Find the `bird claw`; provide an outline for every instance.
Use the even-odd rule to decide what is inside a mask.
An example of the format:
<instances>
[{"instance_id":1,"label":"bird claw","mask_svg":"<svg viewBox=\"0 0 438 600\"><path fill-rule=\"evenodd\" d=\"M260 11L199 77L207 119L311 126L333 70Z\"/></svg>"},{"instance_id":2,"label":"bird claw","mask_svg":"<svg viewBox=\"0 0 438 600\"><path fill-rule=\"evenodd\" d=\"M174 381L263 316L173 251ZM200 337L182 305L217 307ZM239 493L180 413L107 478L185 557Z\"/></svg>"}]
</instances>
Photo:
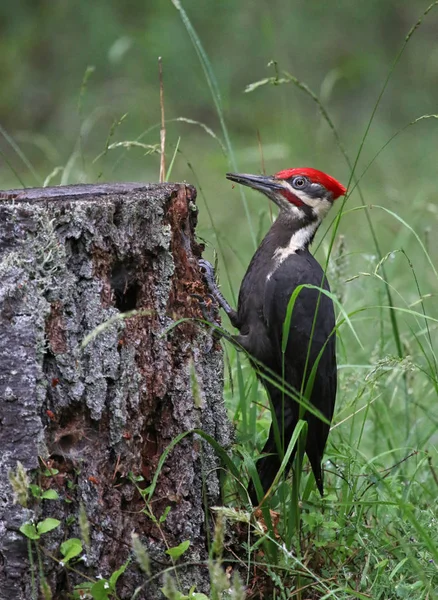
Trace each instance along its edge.
<instances>
[{"instance_id":1,"label":"bird claw","mask_svg":"<svg viewBox=\"0 0 438 600\"><path fill-rule=\"evenodd\" d=\"M203 259L199 259L198 263L202 276L207 286L212 294L214 294L214 292L217 288L215 277L215 273L214 268L209 261Z\"/></svg>"},{"instance_id":2,"label":"bird claw","mask_svg":"<svg viewBox=\"0 0 438 600\"><path fill-rule=\"evenodd\" d=\"M230 319L231 323L236 327L238 327L238 319L236 311L233 310L224 297L219 288L215 278L215 272L213 266L209 262L204 259L200 259L198 263L202 276L213 300L214 305L223 309Z\"/></svg>"},{"instance_id":3,"label":"bird claw","mask_svg":"<svg viewBox=\"0 0 438 600\"><path fill-rule=\"evenodd\" d=\"M201 310L204 320L211 324L215 326L219 326L214 318L214 314L217 310L217 306L215 303L214 297L209 293L206 298L198 294L195 293L190 296L198 300L199 306Z\"/></svg>"}]
</instances>

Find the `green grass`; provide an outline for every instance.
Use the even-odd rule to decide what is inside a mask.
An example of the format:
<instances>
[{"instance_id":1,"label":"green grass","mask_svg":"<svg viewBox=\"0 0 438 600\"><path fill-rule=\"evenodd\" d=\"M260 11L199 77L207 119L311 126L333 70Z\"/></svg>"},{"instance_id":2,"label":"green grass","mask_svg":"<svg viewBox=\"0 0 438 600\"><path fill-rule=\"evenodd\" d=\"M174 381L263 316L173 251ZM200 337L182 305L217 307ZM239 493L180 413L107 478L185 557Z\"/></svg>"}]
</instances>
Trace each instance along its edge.
<instances>
[{"instance_id":1,"label":"green grass","mask_svg":"<svg viewBox=\"0 0 438 600\"><path fill-rule=\"evenodd\" d=\"M355 139L342 140L335 118L330 117L330 93L318 94L298 78L285 71L260 81L249 96L256 106L261 93L267 106L284 107L276 117L281 127L290 122L287 105L277 101L278 96L289 101L295 94L305 94L302 101L318 108L318 115L308 111L302 119L322 142L308 147L303 122L294 122L300 143L283 138L294 150L283 149L280 167L287 167L313 152L336 172L342 159L350 192L344 203L337 201L338 211L319 234L313 249L327 271L334 295L340 300L338 338L339 388L336 411L325 457L325 497L319 498L306 461L286 483L281 476L268 503L279 515L270 514L265 503L262 515L268 530L261 528L259 516L227 511L228 527L239 530L232 520L244 522L249 531L220 552L220 560L237 567L246 584L248 598L349 599L353 598L430 600L438 598L438 466L437 270L438 252L433 233L436 226L436 115L417 114L394 132L384 120L376 121L381 105L407 44L414 45L421 18L407 35L373 102L369 102L369 118L361 111ZM261 197L245 197L222 182L225 169L260 171L258 154L253 158L253 141L240 137L238 151L226 124L224 104L212 65L196 31L180 3L174 2L195 48L217 116L218 129L182 115L168 121L168 159L174 178L185 178L198 187L200 214L199 234L210 241L209 253L218 252L220 278L226 295L235 300L238 285L255 247L270 223L269 208ZM46 181L55 183L133 178L132 172L152 181L158 178L157 142L160 124L151 119L142 133L139 127L134 136L125 137L126 114L124 109L102 128L98 111L87 112L87 95L93 87L92 70L86 68L77 109L80 129L66 158L51 162ZM223 489L227 506L241 508L246 499L242 487L234 484L255 475L255 450L263 447L270 423L268 401L245 357L226 344L228 363L225 396L230 416L236 426L237 442L227 468L233 475ZM0 128L5 147L1 152L10 185L34 185L45 178L9 132ZM265 130L263 147L270 167L278 163ZM435 2L422 14L433 22ZM150 496L165 458L163 454Z\"/></svg>"},{"instance_id":2,"label":"green grass","mask_svg":"<svg viewBox=\"0 0 438 600\"><path fill-rule=\"evenodd\" d=\"M349 195L342 203L325 244L325 264L333 272L337 293L344 298L344 307L340 312L352 326L353 335L344 327L339 327L340 381L336 415L326 457L326 496L321 500L315 491L311 476L300 480L302 452L298 451L292 483L282 482L271 500L271 508L279 513L278 523L262 508L267 531L261 535L257 522L246 549L247 584L255 597L302 598L433 598L438 596L436 497L437 478L432 465L437 456L433 441L437 428L437 411L433 408L437 393L437 363L433 339L438 321L427 311L419 281L429 280L428 289L437 289L437 273L423 242L413 228L395 212L383 207L377 207L408 230L418 244L415 253L422 255L427 268L420 275L403 247L394 246L383 255L378 234L362 192L358 187L363 210L358 214L369 231L368 239L375 255L371 257L356 256L360 270L350 264L345 240L340 256L331 256ZM257 386L254 376L231 351L231 376L227 392L230 411L234 416L243 446L236 453L236 459L257 485L257 478L247 445L249 440L263 443L269 424L268 409L263 410L256 416L251 408ZM321 101L307 86L288 73L255 83L248 92L265 84L278 85L292 83L310 96L317 104L350 168L349 188L363 183L355 173L381 99L406 46L424 18L438 3L432 3L408 34L378 95L354 160L349 158L334 125ZM406 259L408 275L400 284L393 275L389 260L401 254ZM299 442L299 427L286 452L280 475L292 447ZM202 50L201 42L192 28L191 36ZM222 123L221 104L215 102ZM422 115L416 122L430 116Z\"/></svg>"}]
</instances>

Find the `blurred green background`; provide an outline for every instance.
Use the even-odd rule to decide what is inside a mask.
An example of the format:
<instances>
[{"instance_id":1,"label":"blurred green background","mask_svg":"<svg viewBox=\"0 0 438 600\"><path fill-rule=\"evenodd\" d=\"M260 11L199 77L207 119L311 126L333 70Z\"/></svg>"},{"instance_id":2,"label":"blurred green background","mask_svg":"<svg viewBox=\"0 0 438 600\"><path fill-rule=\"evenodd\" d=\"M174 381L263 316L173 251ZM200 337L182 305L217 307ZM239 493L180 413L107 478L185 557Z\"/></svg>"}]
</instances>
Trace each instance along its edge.
<instances>
[{"instance_id":1,"label":"blurred green background","mask_svg":"<svg viewBox=\"0 0 438 600\"><path fill-rule=\"evenodd\" d=\"M159 156L136 147L112 149L96 160L109 143L138 140L150 145L159 144L160 113L157 57L163 56L168 165L180 138L171 180L194 183L199 191L200 224L198 232L209 244L208 255L218 248L224 293L231 296L236 290L254 249L251 226L258 242L269 225L268 201L254 192L246 192L252 221L248 224L239 191L224 179L231 163L216 140L199 125L171 121L180 117L201 122L223 140L219 118L201 64L177 9L170 0L74 0L20 0L0 4L0 184L3 189L41 185L50 174L52 184L119 180L158 181ZM254 0L250 2L185 0L183 4L210 60L220 90L224 115L240 172L260 172L262 168L258 139L259 131L267 173L294 166L312 166L326 171L346 184L351 172L316 104L294 85L264 86L245 94L246 85L275 74L271 61L309 85L325 105L353 162L381 89L406 36L428 5L420 0L334 0L330 3L304 0ZM397 214L415 230L436 263L438 252L435 236L437 224L438 121L429 118L405 130L382 152L361 181L365 204L380 204ZM353 317L363 345L362 349L347 332L339 347L341 365L358 364L369 369L386 360L386 371L392 370L390 357L397 354L387 312L368 308L387 303L376 250L363 209L343 216L337 238L343 235L343 250L335 249L331 266L332 285L349 312L367 306L366 312ZM356 171L358 176L393 134L421 115L438 112L438 10L432 10L414 33L392 75L376 113ZM418 287L402 247L413 264L427 313L436 316L436 278L426 256L412 232L391 215L377 208L369 211L383 254L394 251L385 263L397 306L419 308ZM418 432L423 420L432 427L436 394L429 378L421 375L414 381L422 409L406 421L406 400L396 402L395 414L403 415L404 431ZM404 313L398 314L406 356L414 354L412 330L424 331L425 323ZM357 395L365 372L359 368L346 378L344 393L351 398L353 387ZM347 202L346 209L361 205L356 191ZM386 399L395 403L398 388L394 381ZM30 166L15 152L8 135L18 144ZM317 251L323 262L328 246L327 236ZM90 66L95 67L83 85L85 73ZM431 322L432 337L436 338L436 324ZM425 363L425 356L420 352L419 363Z\"/></svg>"},{"instance_id":2,"label":"blurred green background","mask_svg":"<svg viewBox=\"0 0 438 600\"><path fill-rule=\"evenodd\" d=\"M166 118L184 117L200 121L223 138L209 88L195 51L176 8L170 0L129 0L122 2L107 0L23 0L0 3L0 124L15 139L37 171L37 180L1 136L0 176L2 189L20 186L6 159L20 175L26 186L40 185L56 166L69 166L63 182L127 180L157 181L159 166L159 155L145 156L141 149L113 150L94 164L90 164L104 148L112 123L128 113L110 141L134 140L143 132L160 121L157 56L163 56ZM310 86L324 102L350 155L354 157L383 82L406 34L428 5L418 0L370 0L366 2L339 0L328 3L314 1L255 0L251 2L186 0L183 4L205 48L219 84L225 116L240 171L259 172L261 167L256 131L260 131L267 173L291 166L316 166L347 182L350 172L315 104L294 86L266 86L245 95L245 85L274 74L271 60ZM435 201L438 125L428 120L411 128L389 146L368 172L363 182L366 202L385 203L420 230L436 219ZM393 75L379 107L358 168L358 174L393 133L421 114L438 112L438 14L431 12L413 37ZM230 167L218 144L199 127L173 122L168 124L168 161L180 136L181 140L171 179L195 182L190 163L210 205L218 231L236 232L251 251L240 196L222 176ZM361 235L363 216L357 214L345 221L346 233L355 230L355 239ZM249 199L256 229L260 212L266 208L264 200L251 194ZM78 99L87 66L95 66L83 95L81 117L78 113ZM82 122L82 158L71 161ZM147 144L159 144L159 128L141 138ZM201 212L201 229L207 224ZM60 183L61 172L52 183ZM238 241L232 235L230 245Z\"/></svg>"},{"instance_id":3,"label":"blurred green background","mask_svg":"<svg viewBox=\"0 0 438 600\"><path fill-rule=\"evenodd\" d=\"M431 550L436 547L436 474L438 439L437 276L438 185L438 119L429 117L402 131L377 157L360 182L365 211L357 188L347 200L328 266L330 285L350 317L357 339L345 324L338 329L339 387L335 417L325 456L326 489L338 491L325 513L338 523L339 553L334 555L329 536L329 566L323 581L352 583L350 571L360 570L361 589L374 598L433 598L427 580L437 576ZM217 250L221 288L232 303L253 251L270 224L269 202L261 195L245 189L249 220L237 185L234 189L223 175L234 168L232 157L220 147L226 140L205 73L180 14L171 0L1 0L0 9L0 185L2 189L65 183L120 181L158 182L160 129L158 57L163 56L168 167L178 145L170 180L188 182L198 187L199 236L207 242L206 256L211 259ZM313 99L295 85L265 85L245 94L245 86L276 74L271 61L309 86L325 106L353 164L380 93L409 31L427 8L429 0L251 0L181 0L207 54L218 85L237 170L249 173L262 172L259 136L267 174L298 165L322 169L347 185L351 172L331 130ZM378 105L355 172L359 177L391 137L422 115L438 114L438 8L436 4L412 35ZM264 399L251 368L227 346L225 398L246 453L266 439L269 411L258 408ZM339 199L312 246L320 262L325 266L333 228L324 236L343 202ZM149 147L111 148L110 144L134 141ZM395 324L391 322L387 289L393 296ZM409 584L424 586L424 596L405 586L404 577ZM361 498L372 507L375 521L360 506ZM238 444L232 458L237 461L243 447ZM174 121L180 117L203 125ZM398 577L403 588L392 589Z\"/></svg>"}]
</instances>

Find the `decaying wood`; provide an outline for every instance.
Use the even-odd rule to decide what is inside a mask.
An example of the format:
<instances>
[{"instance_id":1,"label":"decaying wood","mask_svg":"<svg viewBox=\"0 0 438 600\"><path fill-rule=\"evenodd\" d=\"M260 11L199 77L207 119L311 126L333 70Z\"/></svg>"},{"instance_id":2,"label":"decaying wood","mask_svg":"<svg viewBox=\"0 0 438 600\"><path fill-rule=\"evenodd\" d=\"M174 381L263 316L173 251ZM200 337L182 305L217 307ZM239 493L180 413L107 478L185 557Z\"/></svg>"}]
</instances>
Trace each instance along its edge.
<instances>
[{"instance_id":1,"label":"decaying wood","mask_svg":"<svg viewBox=\"0 0 438 600\"><path fill-rule=\"evenodd\" d=\"M193 294L205 294L197 264L202 248L194 239L197 212L194 187L177 184L113 184L73 186L5 192L0 197L0 600L31 599L31 576L26 538L17 530L23 522L50 516L61 520L61 525L41 540L43 569L54 598L64 598L83 577L67 569L49 556L60 559L59 546L66 538L79 537L78 512L82 502L90 522L91 544L85 561L77 563L74 569L88 577L109 576L131 556L131 533L135 531L150 552L152 570L156 573L171 563L164 549L190 539L191 546L183 558L199 565L178 571L181 588L188 590L194 583L200 592L208 589L208 570L201 564L206 558L206 502L211 505L219 502L218 461L212 449L193 433L184 438L169 455L161 471L151 505L157 519L170 507L170 511L160 530L143 511L145 504L129 475L144 477L140 487L149 486L163 451L178 434L199 427L227 446L230 442L230 430L222 399L222 355L218 345L211 346L209 334L194 318L203 318ZM20 461L33 482L42 488L58 490L60 500L38 502L30 498L27 509L14 502L8 474ZM137 585L144 586L138 598L163 598L158 590L161 580L145 585L145 577L133 560L117 586L119 598L130 598ZM117 316L137 308L140 314L122 319ZM193 394L193 380L199 382L199 394ZM95 335L84 347L83 340L94 331Z\"/></svg>"}]
</instances>

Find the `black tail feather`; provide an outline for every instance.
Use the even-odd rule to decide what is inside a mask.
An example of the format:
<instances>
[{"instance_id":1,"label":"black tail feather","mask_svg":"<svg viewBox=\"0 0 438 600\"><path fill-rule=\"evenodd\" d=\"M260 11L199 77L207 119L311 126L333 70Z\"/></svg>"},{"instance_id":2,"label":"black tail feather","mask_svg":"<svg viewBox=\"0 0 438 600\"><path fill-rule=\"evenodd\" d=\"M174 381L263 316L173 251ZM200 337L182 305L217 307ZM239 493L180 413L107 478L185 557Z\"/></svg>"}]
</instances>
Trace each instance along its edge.
<instances>
[{"instance_id":1,"label":"black tail feather","mask_svg":"<svg viewBox=\"0 0 438 600\"><path fill-rule=\"evenodd\" d=\"M257 461L257 470L261 483L264 494L269 490L281 465L281 461L278 452L277 446L275 442L274 429L272 425L271 426L269 437L262 451L263 456ZM323 450L319 446L320 439L314 439L314 433L310 431L307 438L306 445L306 451L315 477L316 485L322 497L323 495L323 475L321 465L322 454ZM280 437L282 437L282 424L284 428L284 452L285 452L292 437L296 424L296 417L291 405L285 407L283 423L280 420L280 415L277 414L277 419L280 431ZM259 502L254 484L251 480L248 490L249 496L253 505L257 505ZM290 469L296 453L296 446L292 452L286 470L286 474ZM273 403L277 413L280 403L271 389L271 394L273 394L275 399ZM324 446L326 437L325 435Z\"/></svg>"}]
</instances>

